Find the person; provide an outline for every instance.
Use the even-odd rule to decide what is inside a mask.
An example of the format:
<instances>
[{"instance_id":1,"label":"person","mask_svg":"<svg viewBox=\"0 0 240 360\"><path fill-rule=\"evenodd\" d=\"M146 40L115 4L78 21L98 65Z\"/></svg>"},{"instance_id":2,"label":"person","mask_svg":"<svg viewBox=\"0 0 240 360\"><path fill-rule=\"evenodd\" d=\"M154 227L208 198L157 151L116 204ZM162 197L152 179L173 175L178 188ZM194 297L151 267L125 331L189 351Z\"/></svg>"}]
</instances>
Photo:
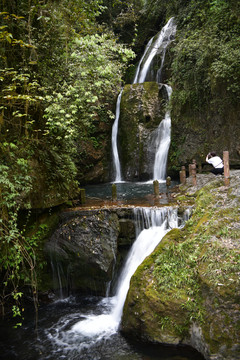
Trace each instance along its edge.
<instances>
[{"instance_id":1,"label":"person","mask_svg":"<svg viewBox=\"0 0 240 360\"><path fill-rule=\"evenodd\" d=\"M216 175L221 174L223 174L224 170L224 165L222 159L218 156L217 156L215 152L210 152L206 157L206 162L212 165L213 166L213 170L212 168L211 172Z\"/></svg>"}]
</instances>

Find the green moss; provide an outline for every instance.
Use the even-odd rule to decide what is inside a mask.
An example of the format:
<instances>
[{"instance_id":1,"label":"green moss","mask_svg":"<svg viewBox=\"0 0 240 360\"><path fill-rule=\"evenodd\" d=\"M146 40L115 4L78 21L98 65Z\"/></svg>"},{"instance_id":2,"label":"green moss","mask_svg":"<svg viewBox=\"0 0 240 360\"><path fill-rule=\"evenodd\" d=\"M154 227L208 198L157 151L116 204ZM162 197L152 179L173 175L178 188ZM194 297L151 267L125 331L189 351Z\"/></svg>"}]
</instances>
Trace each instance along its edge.
<instances>
[{"instance_id":1,"label":"green moss","mask_svg":"<svg viewBox=\"0 0 240 360\"><path fill-rule=\"evenodd\" d=\"M131 329L131 322L137 328L144 323L144 333L154 341L174 342L178 339L188 338L191 325L193 322L202 328L204 338L210 349L210 353L217 353L222 345L226 346L227 352L231 352L231 347L238 342L239 322L236 316L236 312L239 307L239 268L240 264L239 249L235 242L239 237L239 210L236 202L230 204L227 199L229 191L222 186L222 181L217 180L203 188L195 194L196 202L192 216L183 229L175 229L170 231L162 240L155 250L141 265L133 276L127 302L124 310L129 318L128 329ZM141 325L136 320L135 309L141 320ZM126 321L125 315L122 322Z\"/></svg>"}]
</instances>

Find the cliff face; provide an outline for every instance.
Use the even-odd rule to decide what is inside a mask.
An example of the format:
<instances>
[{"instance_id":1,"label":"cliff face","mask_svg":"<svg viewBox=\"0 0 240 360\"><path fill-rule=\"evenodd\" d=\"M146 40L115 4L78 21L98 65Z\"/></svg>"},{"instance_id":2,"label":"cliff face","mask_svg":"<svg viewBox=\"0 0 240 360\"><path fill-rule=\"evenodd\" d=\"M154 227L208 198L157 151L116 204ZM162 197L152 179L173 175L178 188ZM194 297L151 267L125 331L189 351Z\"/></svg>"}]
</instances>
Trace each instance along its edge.
<instances>
[{"instance_id":1,"label":"cliff face","mask_svg":"<svg viewBox=\"0 0 240 360\"><path fill-rule=\"evenodd\" d=\"M132 278L130 287L124 309L122 321L122 331L128 335L135 334L139 339L162 343L177 344L189 344L202 353L206 359L230 360L238 360L240 355L239 332L240 306L239 301L240 288L239 279L239 259L240 245L239 212L240 194L239 190L240 172L236 171L231 177L231 187L225 187L221 178L215 178L211 175L199 175L204 184L209 183L196 192L196 189L185 188L185 194L178 198L182 205L188 199L196 201L192 216L184 228L170 231L163 239L152 255L144 261Z\"/></svg>"},{"instance_id":2,"label":"cliff face","mask_svg":"<svg viewBox=\"0 0 240 360\"><path fill-rule=\"evenodd\" d=\"M169 159L168 168L170 173L173 173L179 170L180 165L188 164L192 162L192 159L196 159L198 164L204 165L206 156L209 151L216 151L221 157L224 150L229 150L230 164L232 168L240 168L240 142L239 111L240 109L229 106L224 115L218 113L218 111L207 114L203 111L199 116L195 117L193 113L189 110L179 115L176 114L174 108L172 112L172 122L171 143L169 151Z\"/></svg>"}]
</instances>

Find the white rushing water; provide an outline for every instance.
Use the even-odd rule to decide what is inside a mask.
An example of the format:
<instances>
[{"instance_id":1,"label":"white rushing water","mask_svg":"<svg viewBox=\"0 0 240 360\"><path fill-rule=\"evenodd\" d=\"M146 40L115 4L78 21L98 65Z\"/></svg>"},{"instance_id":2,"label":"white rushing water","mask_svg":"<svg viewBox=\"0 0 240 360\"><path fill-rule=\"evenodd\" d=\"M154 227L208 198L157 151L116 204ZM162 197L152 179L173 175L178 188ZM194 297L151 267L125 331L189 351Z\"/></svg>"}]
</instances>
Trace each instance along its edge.
<instances>
[{"instance_id":1,"label":"white rushing water","mask_svg":"<svg viewBox=\"0 0 240 360\"><path fill-rule=\"evenodd\" d=\"M170 112L171 111L167 110L164 118L160 123L157 130L156 145L156 149L153 173L153 178L154 180L163 181L166 179L166 173L168 154L171 138L171 121ZM167 91L169 101L172 92L172 88L170 86L166 85L165 85Z\"/></svg>"},{"instance_id":2,"label":"white rushing water","mask_svg":"<svg viewBox=\"0 0 240 360\"><path fill-rule=\"evenodd\" d=\"M105 298L102 303L105 303L106 309L100 314L96 315L92 314L84 316L82 320L78 322L72 327L71 332L82 334L85 337L101 339L105 336L110 336L117 332L121 319L124 304L130 284L130 280L137 268L147 256L151 254L163 237L170 229L178 226L177 209L169 208L162 208L158 209L148 208L142 208L140 209L135 209L135 216L137 225L136 234L137 232L137 237L128 254L125 264L119 277L115 296L111 298Z\"/></svg>"},{"instance_id":3,"label":"white rushing water","mask_svg":"<svg viewBox=\"0 0 240 360\"><path fill-rule=\"evenodd\" d=\"M123 89L122 89L118 96L116 107L115 121L114 122L112 129L112 144L113 160L114 168L115 178L114 182L121 182L121 171L119 157L117 144L118 126L119 119L120 115L120 110L121 98Z\"/></svg>"},{"instance_id":4,"label":"white rushing water","mask_svg":"<svg viewBox=\"0 0 240 360\"><path fill-rule=\"evenodd\" d=\"M166 49L176 32L176 26L174 23L174 18L170 18L166 25L162 29L157 35L150 39L146 47L146 48L137 68L133 83L143 83L146 79L147 76L151 69L151 65L154 58L157 54L162 52L161 57L161 65L154 80L159 82L161 75L161 73L165 58Z\"/></svg>"},{"instance_id":5,"label":"white rushing water","mask_svg":"<svg viewBox=\"0 0 240 360\"><path fill-rule=\"evenodd\" d=\"M146 47L142 57L141 58L138 65L135 75L133 82L134 85L135 83L139 82L138 80L141 67L143 61L145 57L149 50L150 46L151 46L153 41L153 36L149 41Z\"/></svg>"}]
</instances>

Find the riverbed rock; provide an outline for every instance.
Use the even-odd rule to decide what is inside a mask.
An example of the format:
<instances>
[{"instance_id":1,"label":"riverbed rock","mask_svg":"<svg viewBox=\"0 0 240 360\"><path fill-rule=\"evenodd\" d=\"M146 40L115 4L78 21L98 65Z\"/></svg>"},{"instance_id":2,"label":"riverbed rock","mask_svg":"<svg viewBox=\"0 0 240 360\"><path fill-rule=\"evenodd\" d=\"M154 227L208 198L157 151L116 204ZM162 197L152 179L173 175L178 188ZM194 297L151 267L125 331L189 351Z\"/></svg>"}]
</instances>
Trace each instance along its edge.
<instances>
[{"instance_id":1,"label":"riverbed rock","mask_svg":"<svg viewBox=\"0 0 240 360\"><path fill-rule=\"evenodd\" d=\"M113 212L106 210L93 210L89 211L71 211L61 214L61 223L53 234L50 240L46 245L46 250L53 266L53 273L57 274L62 279L53 285L56 289L60 287L73 289L87 293L100 294L105 295L107 284L112 278L117 250L117 240L119 232L119 225L118 216Z\"/></svg>"},{"instance_id":2,"label":"riverbed rock","mask_svg":"<svg viewBox=\"0 0 240 360\"><path fill-rule=\"evenodd\" d=\"M194 201L193 215L183 229L174 229L167 234L152 254L140 266L132 278L124 309L121 327L123 333L130 337L137 337L141 340L167 344L183 344L190 345L202 353L207 360L240 360L239 330L240 312L240 274L239 270L240 248L240 229L239 225L240 211L240 171L231 171L230 187L226 187L222 176L203 175L204 179L201 183L202 174L197 176L197 186L194 190L189 180L186 186L182 187L182 193L178 201L181 204Z\"/></svg>"}]
</instances>

